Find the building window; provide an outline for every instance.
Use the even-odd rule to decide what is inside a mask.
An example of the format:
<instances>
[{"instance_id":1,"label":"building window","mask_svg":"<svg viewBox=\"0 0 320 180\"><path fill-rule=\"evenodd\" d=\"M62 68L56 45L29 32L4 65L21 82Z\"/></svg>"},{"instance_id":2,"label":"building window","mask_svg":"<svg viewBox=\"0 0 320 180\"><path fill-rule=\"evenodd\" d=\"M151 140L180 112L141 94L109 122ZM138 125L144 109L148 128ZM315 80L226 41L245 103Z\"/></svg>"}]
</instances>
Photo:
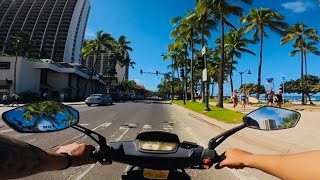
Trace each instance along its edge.
<instances>
[{"instance_id":1,"label":"building window","mask_svg":"<svg viewBox=\"0 0 320 180\"><path fill-rule=\"evenodd\" d=\"M10 62L0 62L0 69L10 69Z\"/></svg>"}]
</instances>

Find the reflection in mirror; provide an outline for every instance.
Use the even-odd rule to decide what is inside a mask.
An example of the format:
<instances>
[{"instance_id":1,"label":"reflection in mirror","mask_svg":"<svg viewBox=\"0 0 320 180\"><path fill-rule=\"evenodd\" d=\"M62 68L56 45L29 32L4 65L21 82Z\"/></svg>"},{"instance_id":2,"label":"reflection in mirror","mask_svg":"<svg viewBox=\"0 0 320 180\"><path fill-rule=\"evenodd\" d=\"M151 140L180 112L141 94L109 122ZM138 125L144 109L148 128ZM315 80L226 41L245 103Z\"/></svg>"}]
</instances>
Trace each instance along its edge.
<instances>
[{"instance_id":1,"label":"reflection in mirror","mask_svg":"<svg viewBox=\"0 0 320 180\"><path fill-rule=\"evenodd\" d=\"M76 110L70 107L60 103L52 101L46 101L44 102L40 102L26 105L3 113L3 119L10 127L19 132L28 133L46 132L50 132L62 130L72 126L78 123L79 119L79 112Z\"/></svg>"},{"instance_id":2,"label":"reflection in mirror","mask_svg":"<svg viewBox=\"0 0 320 180\"><path fill-rule=\"evenodd\" d=\"M252 128L264 130L273 130L286 129L290 128L295 127L299 120L301 116L298 112L290 110L273 107L262 107L257 110L250 113L246 115L243 119L247 127Z\"/></svg>"}]
</instances>

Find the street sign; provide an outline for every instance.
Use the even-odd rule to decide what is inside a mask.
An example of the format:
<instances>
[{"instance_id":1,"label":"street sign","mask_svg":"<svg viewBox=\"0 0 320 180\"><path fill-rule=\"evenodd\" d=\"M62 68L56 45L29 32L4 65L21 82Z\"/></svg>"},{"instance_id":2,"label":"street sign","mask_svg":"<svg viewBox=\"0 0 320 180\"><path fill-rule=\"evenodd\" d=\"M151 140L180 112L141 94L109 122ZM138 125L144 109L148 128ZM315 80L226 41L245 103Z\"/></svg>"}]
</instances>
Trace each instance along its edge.
<instances>
[{"instance_id":1,"label":"street sign","mask_svg":"<svg viewBox=\"0 0 320 180\"><path fill-rule=\"evenodd\" d=\"M206 82L207 80L207 69L205 68L204 70L203 68L202 75L203 82Z\"/></svg>"},{"instance_id":2,"label":"street sign","mask_svg":"<svg viewBox=\"0 0 320 180\"><path fill-rule=\"evenodd\" d=\"M206 54L206 48L205 45L202 49L202 56Z\"/></svg>"}]
</instances>

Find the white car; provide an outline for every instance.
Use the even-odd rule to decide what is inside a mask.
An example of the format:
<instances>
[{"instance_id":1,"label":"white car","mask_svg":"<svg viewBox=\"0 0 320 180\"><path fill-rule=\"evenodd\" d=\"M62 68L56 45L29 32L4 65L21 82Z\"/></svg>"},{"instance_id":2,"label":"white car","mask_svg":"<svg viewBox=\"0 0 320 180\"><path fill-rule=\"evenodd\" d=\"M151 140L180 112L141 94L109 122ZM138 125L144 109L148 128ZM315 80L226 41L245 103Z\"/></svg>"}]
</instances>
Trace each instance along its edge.
<instances>
[{"instance_id":1,"label":"white car","mask_svg":"<svg viewBox=\"0 0 320 180\"><path fill-rule=\"evenodd\" d=\"M90 95L90 96L86 98L85 103L89 106L93 105L91 104L105 105L109 104L110 106L112 103L112 99L109 95L103 94L94 94Z\"/></svg>"}]
</instances>

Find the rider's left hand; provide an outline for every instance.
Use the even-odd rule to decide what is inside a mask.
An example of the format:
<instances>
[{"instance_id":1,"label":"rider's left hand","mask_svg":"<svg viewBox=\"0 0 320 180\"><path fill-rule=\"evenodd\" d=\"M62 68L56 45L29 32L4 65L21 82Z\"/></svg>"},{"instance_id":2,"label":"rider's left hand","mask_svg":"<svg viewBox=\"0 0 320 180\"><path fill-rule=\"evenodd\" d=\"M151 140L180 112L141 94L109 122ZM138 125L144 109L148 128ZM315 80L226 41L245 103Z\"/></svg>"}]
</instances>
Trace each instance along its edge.
<instances>
[{"instance_id":1,"label":"rider's left hand","mask_svg":"<svg viewBox=\"0 0 320 180\"><path fill-rule=\"evenodd\" d=\"M78 166L95 163L96 162L92 157L92 153L95 149L95 147L91 145L89 145L73 143L65 146L61 146L56 152L57 153L67 153L71 156L73 161L72 166Z\"/></svg>"}]
</instances>

